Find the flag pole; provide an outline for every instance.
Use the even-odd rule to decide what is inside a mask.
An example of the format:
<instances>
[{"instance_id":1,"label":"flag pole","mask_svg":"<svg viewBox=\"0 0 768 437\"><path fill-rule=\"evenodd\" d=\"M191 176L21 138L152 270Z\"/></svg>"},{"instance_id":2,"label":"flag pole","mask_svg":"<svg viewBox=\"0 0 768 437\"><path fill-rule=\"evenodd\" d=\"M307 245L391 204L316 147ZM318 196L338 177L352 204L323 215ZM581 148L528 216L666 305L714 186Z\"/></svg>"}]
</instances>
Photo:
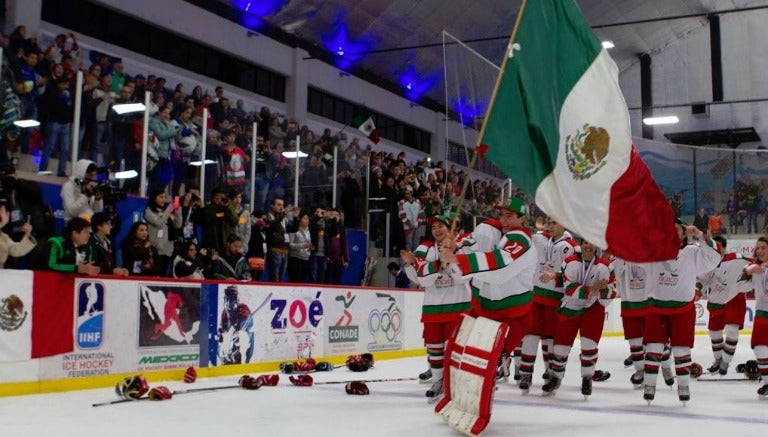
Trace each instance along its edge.
<instances>
[{"instance_id":1,"label":"flag pole","mask_svg":"<svg viewBox=\"0 0 768 437\"><path fill-rule=\"evenodd\" d=\"M484 155L488 147L481 144L475 147L473 155L469 164L467 173L458 201L455 214L456 219L451 221L450 234L454 234L456 230L457 225L460 214L460 210L471 178L471 174L479 155ZM485 131L489 115L495 101L498 92L505 67L507 62L510 57L508 52L503 61L498 75L496 81L489 105L486 112L478 138L481 142ZM513 44L527 1L528 0L522 0L520 8L518 12L513 30L510 37L509 44ZM510 46L508 50L513 50Z\"/></svg>"},{"instance_id":2,"label":"flag pole","mask_svg":"<svg viewBox=\"0 0 768 437\"><path fill-rule=\"evenodd\" d=\"M489 104L486 111L478 138L482 140L487 124L488 118L495 102L500 85L502 77L504 73L507 61L510 59L509 52L503 59L499 74L497 77ZM508 50L513 50L511 46L514 42L527 2L527 0L523 0L517 15L515 24L508 43Z\"/></svg>"}]
</instances>

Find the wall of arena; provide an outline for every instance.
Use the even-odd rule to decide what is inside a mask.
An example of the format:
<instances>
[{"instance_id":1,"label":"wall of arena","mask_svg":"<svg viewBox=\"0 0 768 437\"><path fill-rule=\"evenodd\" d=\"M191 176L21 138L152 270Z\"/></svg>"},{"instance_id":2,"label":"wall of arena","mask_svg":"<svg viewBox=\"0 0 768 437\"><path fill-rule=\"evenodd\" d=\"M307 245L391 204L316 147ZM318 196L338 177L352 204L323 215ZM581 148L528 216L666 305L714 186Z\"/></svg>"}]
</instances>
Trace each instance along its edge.
<instances>
[{"instance_id":1,"label":"wall of arena","mask_svg":"<svg viewBox=\"0 0 768 437\"><path fill-rule=\"evenodd\" d=\"M48 272L8 271L0 284L0 323L4 332L0 339L0 396L4 396L107 387L120 377L141 373L156 379L180 379L188 366L197 366L199 376L218 376L257 372L278 372L280 362L311 357L342 365L348 355L369 352L377 359L424 355L420 321L422 293L417 290L374 288L244 284L246 283L181 280L129 280L106 277L85 278ZM616 300L607 307L604 336L621 336L620 301ZM697 333L705 334L708 314L704 300L697 303ZM750 299L745 316L745 330L751 330L754 313L754 301ZM233 303L227 311L227 295Z\"/></svg>"}]
</instances>

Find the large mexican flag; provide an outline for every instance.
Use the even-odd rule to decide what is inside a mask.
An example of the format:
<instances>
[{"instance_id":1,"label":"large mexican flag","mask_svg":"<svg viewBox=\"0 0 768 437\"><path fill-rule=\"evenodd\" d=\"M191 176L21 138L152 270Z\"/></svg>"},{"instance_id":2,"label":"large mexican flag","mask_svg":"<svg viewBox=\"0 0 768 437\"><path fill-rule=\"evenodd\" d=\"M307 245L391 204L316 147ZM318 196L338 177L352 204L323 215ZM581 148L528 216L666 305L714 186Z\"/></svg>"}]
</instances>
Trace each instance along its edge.
<instances>
[{"instance_id":1,"label":"large mexican flag","mask_svg":"<svg viewBox=\"0 0 768 437\"><path fill-rule=\"evenodd\" d=\"M592 243L625 260L643 262L675 258L679 247L672 209L632 144L628 110L618 83L618 68L593 33L574 0L529 0L523 4L497 84L480 142L489 146L487 157L502 170L551 217Z\"/></svg>"}]
</instances>

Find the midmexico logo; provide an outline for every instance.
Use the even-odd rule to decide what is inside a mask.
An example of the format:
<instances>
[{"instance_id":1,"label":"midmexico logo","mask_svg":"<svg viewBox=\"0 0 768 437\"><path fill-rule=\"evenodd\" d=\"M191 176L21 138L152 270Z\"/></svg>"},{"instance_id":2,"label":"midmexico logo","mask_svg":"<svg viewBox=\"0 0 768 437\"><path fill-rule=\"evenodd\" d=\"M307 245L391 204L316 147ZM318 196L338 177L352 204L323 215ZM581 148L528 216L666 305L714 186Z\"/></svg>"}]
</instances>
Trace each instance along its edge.
<instances>
[{"instance_id":1,"label":"midmexico logo","mask_svg":"<svg viewBox=\"0 0 768 437\"><path fill-rule=\"evenodd\" d=\"M329 343L334 343L357 342L359 339L359 326L355 325L351 325L353 316L349 310L356 297L349 291L344 295L336 296L334 300L341 302L344 307L343 313L333 326L329 326Z\"/></svg>"},{"instance_id":2,"label":"midmexico logo","mask_svg":"<svg viewBox=\"0 0 768 437\"><path fill-rule=\"evenodd\" d=\"M169 355L162 355L146 356L141 358L138 364L140 365L151 364L174 363L177 362L181 362L198 361L199 354L173 354Z\"/></svg>"}]
</instances>

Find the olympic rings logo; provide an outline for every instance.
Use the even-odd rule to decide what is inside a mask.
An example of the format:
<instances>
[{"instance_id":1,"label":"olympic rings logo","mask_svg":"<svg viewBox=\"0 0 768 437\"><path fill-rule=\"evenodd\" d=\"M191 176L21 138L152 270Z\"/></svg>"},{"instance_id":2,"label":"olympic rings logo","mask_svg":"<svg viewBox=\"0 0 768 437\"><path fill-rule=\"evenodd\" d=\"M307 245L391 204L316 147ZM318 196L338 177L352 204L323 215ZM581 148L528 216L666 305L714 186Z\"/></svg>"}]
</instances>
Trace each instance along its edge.
<instances>
[{"instance_id":1,"label":"olympic rings logo","mask_svg":"<svg viewBox=\"0 0 768 437\"><path fill-rule=\"evenodd\" d=\"M379 332L384 332L383 333L388 341L394 341L397 337L401 329L402 319L401 312L393 303L390 307L384 310L374 309L369 313L368 322L368 327L369 331L375 338Z\"/></svg>"}]
</instances>

